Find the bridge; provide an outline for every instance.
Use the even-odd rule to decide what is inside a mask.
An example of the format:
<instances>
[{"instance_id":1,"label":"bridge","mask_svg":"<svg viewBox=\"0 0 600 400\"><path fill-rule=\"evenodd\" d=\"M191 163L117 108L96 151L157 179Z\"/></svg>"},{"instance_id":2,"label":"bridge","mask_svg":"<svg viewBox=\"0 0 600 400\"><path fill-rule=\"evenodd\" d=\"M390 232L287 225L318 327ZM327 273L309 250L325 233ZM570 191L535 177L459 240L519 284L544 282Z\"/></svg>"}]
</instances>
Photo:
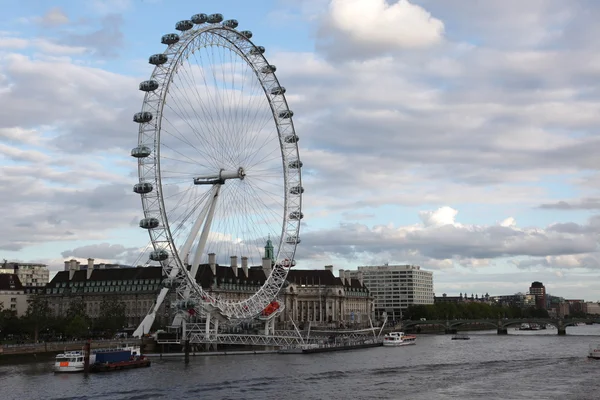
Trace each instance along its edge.
<instances>
[{"instance_id":1,"label":"bridge","mask_svg":"<svg viewBox=\"0 0 600 400\"><path fill-rule=\"evenodd\" d=\"M400 322L403 329L423 325L431 325L440 326L444 328L445 333L451 333L456 331L460 327L464 325L486 325L496 329L499 335L508 334L508 327L524 324L537 324L540 326L550 325L556 327L558 335L566 335L566 327L573 326L582 323L588 324L592 323L596 323L600 324L600 318L575 318L571 319L555 318L522 318L518 319L466 319L444 320L421 320L417 321L409 320Z\"/></svg>"}]
</instances>

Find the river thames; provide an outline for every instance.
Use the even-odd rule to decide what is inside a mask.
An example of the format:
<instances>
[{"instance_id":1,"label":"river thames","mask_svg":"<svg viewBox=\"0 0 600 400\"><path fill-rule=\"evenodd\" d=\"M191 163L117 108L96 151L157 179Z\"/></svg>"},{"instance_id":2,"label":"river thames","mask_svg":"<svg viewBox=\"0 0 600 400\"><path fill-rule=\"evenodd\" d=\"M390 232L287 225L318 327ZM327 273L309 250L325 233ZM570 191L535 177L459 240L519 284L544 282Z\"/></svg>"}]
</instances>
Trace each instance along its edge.
<instances>
[{"instance_id":1,"label":"river thames","mask_svg":"<svg viewBox=\"0 0 600 400\"><path fill-rule=\"evenodd\" d=\"M150 368L85 376L81 374L68 375L52 373L52 359L26 360L9 364L4 360L0 367L1 400L27 400L44 399L69 400L82 399L123 400L187 399L406 399L414 400L455 399L467 400L474 399L528 399L595 400L600 398L600 361L586 359L589 344L600 343L600 325L567 328L567 336L558 337L555 329L533 332L517 331L511 328L508 336L498 336L494 331L470 332L471 340L454 342L449 335L419 335L416 346L393 348L382 347L344 352L297 355L279 355L199 356L191 357L189 365L185 365L182 358L154 359Z\"/></svg>"}]
</instances>

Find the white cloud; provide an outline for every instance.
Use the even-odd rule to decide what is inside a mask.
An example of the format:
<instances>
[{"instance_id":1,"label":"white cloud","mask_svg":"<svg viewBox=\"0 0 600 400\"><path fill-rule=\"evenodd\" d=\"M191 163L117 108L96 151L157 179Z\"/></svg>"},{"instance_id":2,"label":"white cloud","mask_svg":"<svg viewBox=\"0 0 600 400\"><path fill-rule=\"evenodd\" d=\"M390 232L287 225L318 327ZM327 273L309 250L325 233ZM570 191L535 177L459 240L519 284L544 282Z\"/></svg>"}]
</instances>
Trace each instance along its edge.
<instances>
[{"instance_id":1,"label":"white cloud","mask_svg":"<svg viewBox=\"0 0 600 400\"><path fill-rule=\"evenodd\" d=\"M389 49L395 49L423 47L438 43L443 39L444 25L442 21L433 17L425 9L406 0L400 0L390 5L384 0L332 0L330 4L329 21L331 28L336 29L341 33L350 36L355 43L380 46Z\"/></svg>"}]
</instances>

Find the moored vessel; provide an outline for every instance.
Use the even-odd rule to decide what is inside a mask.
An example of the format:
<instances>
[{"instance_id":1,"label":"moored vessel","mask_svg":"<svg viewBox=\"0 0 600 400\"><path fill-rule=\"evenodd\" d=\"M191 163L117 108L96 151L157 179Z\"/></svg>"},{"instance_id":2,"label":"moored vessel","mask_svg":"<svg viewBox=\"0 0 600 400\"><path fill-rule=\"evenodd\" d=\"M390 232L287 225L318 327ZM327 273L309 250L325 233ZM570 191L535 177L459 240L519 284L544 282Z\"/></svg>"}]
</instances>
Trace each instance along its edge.
<instances>
[{"instance_id":1,"label":"moored vessel","mask_svg":"<svg viewBox=\"0 0 600 400\"><path fill-rule=\"evenodd\" d=\"M403 332L390 332L384 336L383 342L383 346L388 346L392 347L399 346L412 345L416 344L416 336L412 335L407 335Z\"/></svg>"},{"instance_id":2,"label":"moored vessel","mask_svg":"<svg viewBox=\"0 0 600 400\"><path fill-rule=\"evenodd\" d=\"M66 351L55 356L54 371L60 373L69 373L84 372L85 365L84 357L85 359L85 353L82 349L81 351ZM95 354L91 353L90 356L90 363L95 362Z\"/></svg>"}]
</instances>

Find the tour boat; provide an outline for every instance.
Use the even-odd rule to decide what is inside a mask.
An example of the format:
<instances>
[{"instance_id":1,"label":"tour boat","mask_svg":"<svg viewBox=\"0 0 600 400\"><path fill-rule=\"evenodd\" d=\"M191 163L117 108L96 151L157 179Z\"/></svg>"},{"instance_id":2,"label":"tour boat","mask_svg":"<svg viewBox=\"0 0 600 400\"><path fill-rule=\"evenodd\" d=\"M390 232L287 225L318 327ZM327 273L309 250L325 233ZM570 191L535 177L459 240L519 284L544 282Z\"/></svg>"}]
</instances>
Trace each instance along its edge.
<instances>
[{"instance_id":1,"label":"tour boat","mask_svg":"<svg viewBox=\"0 0 600 400\"><path fill-rule=\"evenodd\" d=\"M56 372L84 372L84 358L85 354L84 351L66 351L63 353L59 354L55 357L54 370ZM90 356L90 364L95 363L95 354L91 353Z\"/></svg>"},{"instance_id":2,"label":"tour boat","mask_svg":"<svg viewBox=\"0 0 600 400\"><path fill-rule=\"evenodd\" d=\"M591 344L589 347L589 351L588 358L593 359L600 360L600 344L595 344L597 345Z\"/></svg>"},{"instance_id":3,"label":"tour boat","mask_svg":"<svg viewBox=\"0 0 600 400\"><path fill-rule=\"evenodd\" d=\"M416 344L416 336L410 335L405 335L404 332L390 332L384 336L383 345L392 347L393 346L399 346L412 345Z\"/></svg>"}]
</instances>

